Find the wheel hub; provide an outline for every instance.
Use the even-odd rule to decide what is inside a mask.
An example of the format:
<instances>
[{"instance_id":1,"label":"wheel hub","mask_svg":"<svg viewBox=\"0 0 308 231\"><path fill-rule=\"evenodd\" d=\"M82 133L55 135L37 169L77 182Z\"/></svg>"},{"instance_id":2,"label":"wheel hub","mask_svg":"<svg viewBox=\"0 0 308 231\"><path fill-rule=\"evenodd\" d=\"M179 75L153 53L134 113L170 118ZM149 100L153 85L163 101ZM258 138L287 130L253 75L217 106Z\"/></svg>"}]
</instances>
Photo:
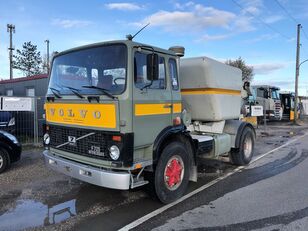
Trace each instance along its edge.
<instances>
[{"instance_id":1,"label":"wheel hub","mask_svg":"<svg viewBox=\"0 0 308 231\"><path fill-rule=\"evenodd\" d=\"M182 182L183 176L183 164L182 160L175 157L173 158L171 158L168 163L165 170L165 182L168 188L172 189L176 189L180 184Z\"/></svg>"},{"instance_id":2,"label":"wheel hub","mask_svg":"<svg viewBox=\"0 0 308 231\"><path fill-rule=\"evenodd\" d=\"M243 146L244 151L244 155L248 158L250 155L252 151L252 139L250 137L246 137L245 141L244 142L244 148Z\"/></svg>"}]
</instances>

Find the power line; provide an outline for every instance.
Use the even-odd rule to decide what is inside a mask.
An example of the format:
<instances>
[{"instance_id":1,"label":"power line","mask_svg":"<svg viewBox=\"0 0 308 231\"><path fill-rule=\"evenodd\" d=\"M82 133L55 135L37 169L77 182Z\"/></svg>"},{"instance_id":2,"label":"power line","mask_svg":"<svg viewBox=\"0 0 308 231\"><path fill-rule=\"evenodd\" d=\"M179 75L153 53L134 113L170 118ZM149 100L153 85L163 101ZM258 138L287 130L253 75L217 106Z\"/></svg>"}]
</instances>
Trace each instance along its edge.
<instances>
[{"instance_id":1,"label":"power line","mask_svg":"<svg viewBox=\"0 0 308 231\"><path fill-rule=\"evenodd\" d=\"M274 0L277 4L289 17L289 18L297 24L301 24L298 22L299 21L295 19L287 10L278 0ZM301 28L302 30L305 38L308 40L308 36L306 32L302 26Z\"/></svg>"},{"instance_id":2,"label":"power line","mask_svg":"<svg viewBox=\"0 0 308 231\"><path fill-rule=\"evenodd\" d=\"M307 40L308 42L308 36L306 32L302 26L302 29L304 36Z\"/></svg>"},{"instance_id":3,"label":"power line","mask_svg":"<svg viewBox=\"0 0 308 231\"><path fill-rule=\"evenodd\" d=\"M278 0L274 0L286 14L297 24L301 24L286 10L286 9Z\"/></svg>"},{"instance_id":4,"label":"power line","mask_svg":"<svg viewBox=\"0 0 308 231\"><path fill-rule=\"evenodd\" d=\"M305 57L307 57L308 55L308 50L306 49L308 44L306 43L302 43L302 41L300 45L302 45L300 47L303 52L300 54L303 55Z\"/></svg>"},{"instance_id":5,"label":"power line","mask_svg":"<svg viewBox=\"0 0 308 231\"><path fill-rule=\"evenodd\" d=\"M291 38L283 34L279 31L270 25L268 24L260 18L253 14L248 11L245 11L254 18L256 19L267 27L271 30L277 33L281 36L287 39L288 40L292 39ZM233 3L237 5L237 6L243 10L245 10L245 8L237 2L234 0L232 0Z\"/></svg>"}]
</instances>

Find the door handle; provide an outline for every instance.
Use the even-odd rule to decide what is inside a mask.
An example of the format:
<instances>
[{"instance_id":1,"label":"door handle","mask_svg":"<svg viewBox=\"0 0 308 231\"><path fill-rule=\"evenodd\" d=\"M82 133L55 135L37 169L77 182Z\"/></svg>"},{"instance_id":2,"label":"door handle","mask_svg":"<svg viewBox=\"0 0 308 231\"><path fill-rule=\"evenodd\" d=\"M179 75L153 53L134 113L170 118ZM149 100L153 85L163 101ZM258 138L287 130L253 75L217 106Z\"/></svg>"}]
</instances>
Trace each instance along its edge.
<instances>
[{"instance_id":1,"label":"door handle","mask_svg":"<svg viewBox=\"0 0 308 231\"><path fill-rule=\"evenodd\" d=\"M162 107L165 108L172 108L173 107L172 104L166 104Z\"/></svg>"}]
</instances>

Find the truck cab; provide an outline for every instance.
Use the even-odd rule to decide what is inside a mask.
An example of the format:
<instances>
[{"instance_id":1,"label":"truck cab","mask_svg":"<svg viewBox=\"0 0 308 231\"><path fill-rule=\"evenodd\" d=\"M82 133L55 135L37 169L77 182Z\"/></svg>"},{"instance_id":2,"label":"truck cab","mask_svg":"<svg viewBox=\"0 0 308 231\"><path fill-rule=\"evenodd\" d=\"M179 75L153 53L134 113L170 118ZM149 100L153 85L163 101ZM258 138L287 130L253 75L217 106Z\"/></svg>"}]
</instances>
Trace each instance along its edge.
<instances>
[{"instance_id":1,"label":"truck cab","mask_svg":"<svg viewBox=\"0 0 308 231\"><path fill-rule=\"evenodd\" d=\"M189 180L196 180L196 158L198 154L208 153L207 157L211 156L215 158L232 150L232 159L235 164L248 164L252 157L255 134L251 125L237 121L225 122L222 110L218 123L220 127L218 133L215 129L206 134L203 130L195 131L188 129L192 122L189 118L189 108L184 110L179 77L179 67L182 50L178 47L174 47L167 50L127 40L100 43L76 48L59 53L53 59L45 105L46 115L46 124L44 138L45 149L44 154L46 164L54 170L86 182L100 186L115 189L126 190L147 184L152 185L159 199L164 203L168 203L177 199L184 194ZM212 94L232 94L240 98L240 90L222 90L208 91ZM196 95L196 90L185 89L185 96ZM237 109L228 104L230 111L240 112ZM226 112L229 119L234 115ZM227 102L221 98L221 102ZM241 72L236 71L236 75Z\"/></svg>"},{"instance_id":2,"label":"truck cab","mask_svg":"<svg viewBox=\"0 0 308 231\"><path fill-rule=\"evenodd\" d=\"M256 100L256 104L263 106L267 119L272 120L281 120L282 118L282 110L280 98L279 93L280 88L276 87L277 86L263 85L254 85L253 87L252 85L253 94Z\"/></svg>"}]
</instances>

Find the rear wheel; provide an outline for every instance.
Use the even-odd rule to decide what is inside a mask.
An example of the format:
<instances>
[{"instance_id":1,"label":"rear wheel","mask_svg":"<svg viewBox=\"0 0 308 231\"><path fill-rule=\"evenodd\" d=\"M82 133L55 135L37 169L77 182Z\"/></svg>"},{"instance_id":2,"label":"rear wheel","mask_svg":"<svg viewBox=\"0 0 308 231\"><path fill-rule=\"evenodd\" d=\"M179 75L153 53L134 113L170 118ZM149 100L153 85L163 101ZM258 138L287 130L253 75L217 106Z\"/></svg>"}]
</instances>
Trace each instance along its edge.
<instances>
[{"instance_id":1,"label":"rear wheel","mask_svg":"<svg viewBox=\"0 0 308 231\"><path fill-rule=\"evenodd\" d=\"M230 157L232 163L238 165L244 165L248 164L251 160L253 155L255 139L255 135L251 127L245 127L240 140L240 144L239 148L235 150L231 150Z\"/></svg>"},{"instance_id":2,"label":"rear wheel","mask_svg":"<svg viewBox=\"0 0 308 231\"><path fill-rule=\"evenodd\" d=\"M169 203L174 201L182 196L186 191L189 179L189 155L184 145L178 142L172 142L165 147L163 151L156 167L155 174L154 185L156 194L160 201L164 203Z\"/></svg>"},{"instance_id":3,"label":"rear wheel","mask_svg":"<svg viewBox=\"0 0 308 231\"><path fill-rule=\"evenodd\" d=\"M5 149L1 148L0 149L0 173L4 172L8 167L9 169L10 163L10 161L8 153Z\"/></svg>"}]
</instances>

